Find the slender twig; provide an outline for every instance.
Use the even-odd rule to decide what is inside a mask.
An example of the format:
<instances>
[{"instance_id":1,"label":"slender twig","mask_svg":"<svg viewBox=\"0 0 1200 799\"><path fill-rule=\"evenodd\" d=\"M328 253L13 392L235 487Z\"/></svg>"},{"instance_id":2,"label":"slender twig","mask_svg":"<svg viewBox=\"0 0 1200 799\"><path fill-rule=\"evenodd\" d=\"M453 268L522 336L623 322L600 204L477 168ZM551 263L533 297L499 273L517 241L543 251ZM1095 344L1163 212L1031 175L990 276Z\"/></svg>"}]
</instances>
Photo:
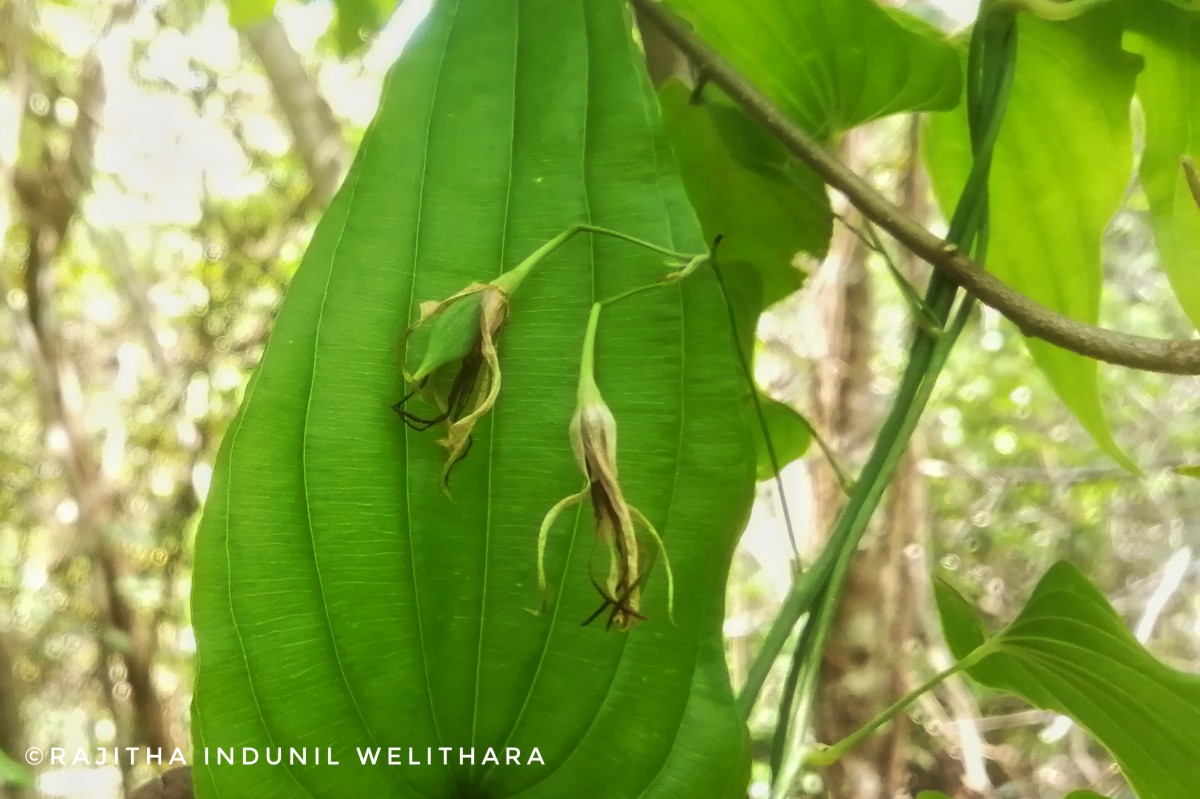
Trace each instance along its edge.
<instances>
[{"instance_id":1,"label":"slender twig","mask_svg":"<svg viewBox=\"0 0 1200 799\"><path fill-rule=\"evenodd\" d=\"M848 751L872 735L875 731L889 722L921 696L931 691L950 677L967 670L991 653L995 639L991 639L971 652L963 659L955 662L894 702L867 723L843 739L831 745L813 750L806 758L811 765L828 766L834 764Z\"/></svg>"},{"instance_id":2,"label":"slender twig","mask_svg":"<svg viewBox=\"0 0 1200 799\"><path fill-rule=\"evenodd\" d=\"M885 229L894 238L962 288L1012 321L1024 333L1090 358L1145 371L1187 375L1200 374L1200 341L1156 339L1117 332L1066 317L1023 295L983 269L976 261L949 245L906 214L838 160L814 138L802 130L712 48L698 38L678 17L654 0L628 0L705 73L709 81L722 89L797 157L833 188L841 192L863 215Z\"/></svg>"}]
</instances>

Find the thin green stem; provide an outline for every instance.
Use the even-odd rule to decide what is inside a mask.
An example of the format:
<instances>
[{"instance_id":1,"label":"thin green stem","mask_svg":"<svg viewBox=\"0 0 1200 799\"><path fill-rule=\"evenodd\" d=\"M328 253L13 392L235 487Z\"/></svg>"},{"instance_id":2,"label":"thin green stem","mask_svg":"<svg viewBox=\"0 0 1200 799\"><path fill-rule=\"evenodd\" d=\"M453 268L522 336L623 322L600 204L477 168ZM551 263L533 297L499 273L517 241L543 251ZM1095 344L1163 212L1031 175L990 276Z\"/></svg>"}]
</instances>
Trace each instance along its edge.
<instances>
[{"instance_id":1,"label":"thin green stem","mask_svg":"<svg viewBox=\"0 0 1200 799\"><path fill-rule=\"evenodd\" d=\"M666 248L621 232L609 229L586 224L581 224L577 226L580 231L609 236L621 240L631 243L668 257L682 261L690 261L704 254L684 253Z\"/></svg>"},{"instance_id":2,"label":"thin green stem","mask_svg":"<svg viewBox=\"0 0 1200 799\"><path fill-rule=\"evenodd\" d=\"M889 413L878 434L875 445L819 557L807 573L793 585L752 664L737 701L743 718L748 718L766 680L800 617L816 608L818 612L806 656L819 660L832 625L836 604L854 553L936 384L936 378L966 318L962 314L956 324L935 338L918 326L910 352L909 363ZM986 236L987 174L1011 83L1015 49L1015 27L1011 14L981 17L973 37L969 76L971 87L968 103L973 114L972 135L976 158L950 225L948 243L961 250L970 250L978 232ZM939 272L930 282L924 302L944 328L958 293L957 287ZM980 99L980 91L995 92Z\"/></svg>"},{"instance_id":3,"label":"thin green stem","mask_svg":"<svg viewBox=\"0 0 1200 799\"><path fill-rule=\"evenodd\" d=\"M738 324L729 293L716 259L712 258L709 262L715 275L723 299L734 340L734 349L745 378L762 434L773 473L782 513L789 541L796 563L800 563L800 556L780 471L780 465L772 440L751 366L738 335ZM780 644L780 650L790 632L790 628ZM746 348L753 347L753 334Z\"/></svg>"},{"instance_id":4,"label":"thin green stem","mask_svg":"<svg viewBox=\"0 0 1200 799\"><path fill-rule=\"evenodd\" d=\"M863 219L863 231L843 220L843 223L866 247L879 255L884 262L890 276L900 292L902 298L919 324L930 335L935 337L943 333L936 317L914 287L902 273L880 238L870 219Z\"/></svg>"},{"instance_id":5,"label":"thin green stem","mask_svg":"<svg viewBox=\"0 0 1200 799\"><path fill-rule=\"evenodd\" d=\"M596 304L607 307L641 294L658 289L670 284L660 282L656 282L631 289L600 301Z\"/></svg>"},{"instance_id":6,"label":"thin green stem","mask_svg":"<svg viewBox=\"0 0 1200 799\"><path fill-rule=\"evenodd\" d=\"M577 224L568 228L545 243L496 281L509 291L513 291L539 263L578 233L588 233L607 236L633 244L670 258L686 262L690 262L704 256L691 253L678 252L618 231L589 224Z\"/></svg>"},{"instance_id":7,"label":"thin green stem","mask_svg":"<svg viewBox=\"0 0 1200 799\"><path fill-rule=\"evenodd\" d=\"M516 288L532 270L536 266L545 258L577 233L581 231L583 226L577 225L568 228L541 246L512 269L500 277L507 280L509 284L504 287L510 291Z\"/></svg>"},{"instance_id":8,"label":"thin green stem","mask_svg":"<svg viewBox=\"0 0 1200 799\"><path fill-rule=\"evenodd\" d=\"M597 302L592 306L585 332L585 336L581 358L580 372L578 388L578 402L581 407L599 397L599 389L595 379L595 343L600 313L603 307L603 303Z\"/></svg>"},{"instance_id":9,"label":"thin green stem","mask_svg":"<svg viewBox=\"0 0 1200 799\"><path fill-rule=\"evenodd\" d=\"M798 563L800 557L780 472L780 465L766 421L764 412L748 361L737 338L737 322L723 277L715 260L711 253L700 256L690 256L686 267L681 270L678 280L687 276L704 263L709 263L712 267L721 291L735 341L735 350L744 374L748 381L751 398L754 405L774 475L785 525L794 557ZM606 307L643 293L674 284L677 280L666 280L634 288L598 302L596 307ZM834 462L834 468L845 489L846 485L845 476Z\"/></svg>"},{"instance_id":10,"label":"thin green stem","mask_svg":"<svg viewBox=\"0 0 1200 799\"><path fill-rule=\"evenodd\" d=\"M812 438L833 473L843 493L849 494L852 489L854 481L848 474L830 445L824 439L810 421L805 419Z\"/></svg>"},{"instance_id":11,"label":"thin green stem","mask_svg":"<svg viewBox=\"0 0 1200 799\"><path fill-rule=\"evenodd\" d=\"M1140 370L1183 375L1200 375L1200 341L1185 339L1159 339L1121 333L1077 320L1047 308L999 280L965 252L950 245L882 196L877 190L842 163L799 126L692 31L690 27L658 0L628 0L646 20L655 26L695 64L712 84L719 87L796 157L868 217L916 255L978 299L1010 319L1025 334L1093 359ZM1184 8L1199 5L1200 0L1169 0ZM972 118L982 118L978 110L988 104L972 101ZM975 78L971 76L969 91L976 94L983 81ZM982 16L1004 17L989 2L991 12Z\"/></svg>"},{"instance_id":12,"label":"thin green stem","mask_svg":"<svg viewBox=\"0 0 1200 799\"><path fill-rule=\"evenodd\" d=\"M934 339L917 327L905 377L860 482L871 480L861 503L852 496L821 558L831 554L832 564L822 578L822 590L812 603L815 616L806 626L801 656L808 678L815 679L835 619L839 598L845 585L859 541L929 401L950 352L966 324L973 302L968 295L954 311L958 290L939 275L931 281L925 300L945 331ZM987 245L987 173L1007 102L1015 59L1015 18L1010 14L983 14L973 37L969 71L970 87L968 100L974 163L950 224L949 244L975 253L979 263L985 261Z\"/></svg>"},{"instance_id":13,"label":"thin green stem","mask_svg":"<svg viewBox=\"0 0 1200 799\"><path fill-rule=\"evenodd\" d=\"M930 691L952 676L977 664L993 650L991 639L975 649L965 657L937 674L890 705L873 719L843 739L831 745L812 750L806 758L806 764L814 766L829 766L835 763L850 750L868 738L877 730L889 722L921 696Z\"/></svg>"}]
</instances>

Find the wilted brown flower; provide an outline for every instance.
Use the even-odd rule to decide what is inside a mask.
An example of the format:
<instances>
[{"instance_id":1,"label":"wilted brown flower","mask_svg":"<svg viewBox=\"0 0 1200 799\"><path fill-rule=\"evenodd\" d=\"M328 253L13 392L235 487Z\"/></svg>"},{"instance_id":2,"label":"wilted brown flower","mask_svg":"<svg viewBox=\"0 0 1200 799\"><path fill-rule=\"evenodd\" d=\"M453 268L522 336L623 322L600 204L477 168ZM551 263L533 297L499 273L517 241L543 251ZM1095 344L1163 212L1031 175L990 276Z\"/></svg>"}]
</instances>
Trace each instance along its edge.
<instances>
[{"instance_id":1,"label":"wilted brown flower","mask_svg":"<svg viewBox=\"0 0 1200 799\"><path fill-rule=\"evenodd\" d=\"M413 429L424 430L443 422L448 422L448 434L439 442L450 451L441 479L443 490L448 492L449 471L468 453L474 425L494 407L499 394L501 379L497 342L508 317L509 297L538 264L574 235L583 232L606 235L644 247L679 262L674 271L656 283L627 292L626 297L686 277L709 259L709 254L689 255L673 251L619 232L587 224L578 224L570 227L541 246L519 264L488 283L474 283L443 300L420 303L420 318L404 333L404 339L431 320L436 319L419 367L405 377L413 389L393 407ZM427 418L416 415L405 406L419 392L431 395L440 412ZM625 558L636 564L636 553ZM634 584L628 591L637 592Z\"/></svg>"},{"instance_id":2,"label":"wilted brown flower","mask_svg":"<svg viewBox=\"0 0 1200 799\"><path fill-rule=\"evenodd\" d=\"M554 505L543 520L538 539L538 579L544 597L546 589L544 554L548 532L561 512L589 497L592 503L596 538L608 548L610 557L609 573L603 585L593 578L593 583L603 598L602 606L583 623L590 623L607 608L611 608L607 626L628 629L638 620L645 620L640 608L641 589L646 574L639 571L640 547L634 524L640 524L659 547L667 573L669 614L673 616L673 579L668 558L660 536L646 517L626 501L618 478L617 459L617 429L615 419L600 393L594 377L594 343L601 303L593 306L586 335L578 391L578 405L570 426L570 440L576 460L587 481L582 490L565 498Z\"/></svg>"},{"instance_id":3,"label":"wilted brown flower","mask_svg":"<svg viewBox=\"0 0 1200 799\"><path fill-rule=\"evenodd\" d=\"M406 338L431 319L437 318L420 365L414 372L405 374L408 382L415 387L393 407L413 429L424 430L443 422L448 422L447 435L439 442L450 451L442 475L442 489L448 490L449 471L467 452L475 424L494 407L500 390L501 374L496 344L508 317L510 287L505 285L502 277L491 283L473 284L442 301L420 303L420 318L404 333ZM415 395L428 387L431 381L439 388L449 385L444 395L430 391L441 412L433 417L423 418L406 409L405 404Z\"/></svg>"}]
</instances>

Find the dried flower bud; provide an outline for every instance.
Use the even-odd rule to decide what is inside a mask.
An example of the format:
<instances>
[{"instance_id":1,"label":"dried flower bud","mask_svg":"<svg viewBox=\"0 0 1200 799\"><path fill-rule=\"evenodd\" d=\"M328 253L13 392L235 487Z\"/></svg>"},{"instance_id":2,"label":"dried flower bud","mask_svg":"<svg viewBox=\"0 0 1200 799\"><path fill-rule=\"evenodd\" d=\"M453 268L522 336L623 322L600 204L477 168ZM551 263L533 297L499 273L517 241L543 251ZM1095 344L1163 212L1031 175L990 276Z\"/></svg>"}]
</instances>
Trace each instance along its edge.
<instances>
[{"instance_id":1,"label":"dried flower bud","mask_svg":"<svg viewBox=\"0 0 1200 799\"><path fill-rule=\"evenodd\" d=\"M448 490L449 471L467 452L475 424L494 407L500 389L501 375L496 344L508 316L509 293L520 281L504 281L502 276L491 283L471 285L441 302L421 303L419 320L405 332L405 338L432 319L436 319L420 364L414 372L406 374L407 381L417 387L392 407L414 428L423 430L445 421L448 425L446 436L439 442L450 451L442 476L443 490ZM404 407L411 397L425 387L432 378L436 387L450 385L444 396L434 396L442 413L431 418L418 417Z\"/></svg>"},{"instance_id":2,"label":"dried flower bud","mask_svg":"<svg viewBox=\"0 0 1200 799\"><path fill-rule=\"evenodd\" d=\"M710 259L710 254L692 256L672 251L618 232L579 223L570 227L541 246L519 264L488 283L474 283L442 301L420 303L420 318L403 334L406 340L415 330L436 318L418 368L404 374L413 389L393 407L412 428L423 430L446 421L449 430L440 443L450 451L442 476L442 489L448 493L448 479L451 468L467 454L475 424L494 407L499 393L501 377L496 343L508 316L509 297L537 265L576 233L585 232L609 235L668 256L681 263L658 283L625 293L630 296L662 283L683 279ZM423 390L433 395L440 412L431 418L419 417L404 407L410 398Z\"/></svg>"},{"instance_id":3,"label":"dried flower bud","mask_svg":"<svg viewBox=\"0 0 1200 799\"><path fill-rule=\"evenodd\" d=\"M582 491L565 498L551 508L542 523L538 543L538 567L539 583L544 597L546 585L544 562L545 541L551 526L563 510L590 497L592 503L596 538L609 549L610 569L604 584L592 580L604 600L600 607L585 623L589 623L607 608L611 608L608 624L625 630L646 617L640 611L641 587L646 574L639 572L640 545L636 537L635 522L640 523L659 547L667 571L669 612L673 615L673 578L661 537L643 514L625 500L618 478L617 457L617 428L615 418L600 393L594 377L594 350L595 334L601 304L595 304L590 317L581 366L577 408L570 426L570 440L576 460L587 481Z\"/></svg>"}]
</instances>

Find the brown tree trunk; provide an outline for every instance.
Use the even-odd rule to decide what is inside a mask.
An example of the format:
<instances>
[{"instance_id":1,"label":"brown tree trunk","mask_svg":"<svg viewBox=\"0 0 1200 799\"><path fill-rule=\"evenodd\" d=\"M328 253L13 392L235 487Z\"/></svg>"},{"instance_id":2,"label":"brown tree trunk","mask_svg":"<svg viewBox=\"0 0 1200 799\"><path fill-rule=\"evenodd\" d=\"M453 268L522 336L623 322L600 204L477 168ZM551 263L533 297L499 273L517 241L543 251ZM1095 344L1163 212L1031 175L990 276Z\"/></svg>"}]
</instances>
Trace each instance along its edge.
<instances>
[{"instance_id":1,"label":"brown tree trunk","mask_svg":"<svg viewBox=\"0 0 1200 799\"><path fill-rule=\"evenodd\" d=\"M898 467L881 520L869 532L849 574L822 668L816 717L818 740L838 741L867 722L907 690L906 647L913 634L917 591L903 553L926 523L925 498L911 449ZM816 277L818 296L813 299L821 310L825 350L816 365L813 402L817 425L849 462L861 463L877 432L880 418L878 403L870 391L875 308L866 264L871 251L845 227L838 230L831 256ZM824 774L829 797L840 799L889 799L906 788L907 725L901 718L864 742ZM845 501L842 490L829 468L814 470L814 507L818 529L829 530ZM847 139L846 156L851 165L861 164L862 133Z\"/></svg>"}]
</instances>

